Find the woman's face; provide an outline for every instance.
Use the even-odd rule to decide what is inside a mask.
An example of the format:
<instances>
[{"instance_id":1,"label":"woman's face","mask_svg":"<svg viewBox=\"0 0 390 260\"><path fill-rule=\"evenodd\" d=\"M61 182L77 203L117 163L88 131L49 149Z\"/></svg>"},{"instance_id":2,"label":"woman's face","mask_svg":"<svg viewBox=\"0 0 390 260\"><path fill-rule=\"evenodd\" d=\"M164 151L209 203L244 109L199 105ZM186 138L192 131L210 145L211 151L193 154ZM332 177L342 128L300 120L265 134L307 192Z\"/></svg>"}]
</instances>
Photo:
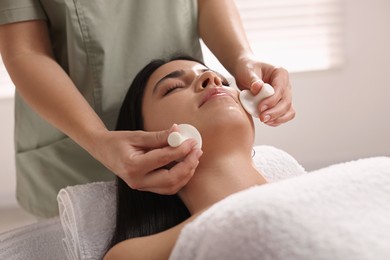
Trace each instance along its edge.
<instances>
[{"instance_id":1,"label":"woman's face","mask_svg":"<svg viewBox=\"0 0 390 260\"><path fill-rule=\"evenodd\" d=\"M142 112L143 116L144 128L147 131L156 131L170 128L173 123L181 124L186 123L194 125L201 132L216 124L222 124L227 127L230 123L236 123L245 124L253 130L253 123L252 119L243 109L239 101L237 90L228 86L229 84L223 76L194 61L182 60L176 60L168 63L160 67L152 74L147 83L143 98Z\"/></svg>"}]
</instances>

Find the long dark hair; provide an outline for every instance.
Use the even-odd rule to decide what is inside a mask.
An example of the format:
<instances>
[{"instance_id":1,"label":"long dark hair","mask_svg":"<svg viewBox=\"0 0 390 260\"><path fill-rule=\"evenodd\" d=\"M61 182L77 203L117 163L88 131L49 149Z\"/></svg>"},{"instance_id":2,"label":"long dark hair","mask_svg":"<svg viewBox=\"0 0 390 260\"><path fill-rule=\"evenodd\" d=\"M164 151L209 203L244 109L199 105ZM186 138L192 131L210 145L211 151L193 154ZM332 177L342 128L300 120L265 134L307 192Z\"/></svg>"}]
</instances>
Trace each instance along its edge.
<instances>
[{"instance_id":1,"label":"long dark hair","mask_svg":"<svg viewBox=\"0 0 390 260\"><path fill-rule=\"evenodd\" d=\"M117 210L115 230L110 244L110 248L122 241L131 238L145 236L157 233L173 227L188 218L191 215L185 205L177 195L162 195L154 193L135 190L131 188L121 179L117 176L116 180L117 186ZM203 64L202 62L188 56L177 56L168 60L158 59L152 61L141 70L134 79L130 87L122 104L116 126L116 130L143 130L142 101L146 84L151 74L164 64L174 60L189 60L198 62Z\"/></svg>"}]
</instances>

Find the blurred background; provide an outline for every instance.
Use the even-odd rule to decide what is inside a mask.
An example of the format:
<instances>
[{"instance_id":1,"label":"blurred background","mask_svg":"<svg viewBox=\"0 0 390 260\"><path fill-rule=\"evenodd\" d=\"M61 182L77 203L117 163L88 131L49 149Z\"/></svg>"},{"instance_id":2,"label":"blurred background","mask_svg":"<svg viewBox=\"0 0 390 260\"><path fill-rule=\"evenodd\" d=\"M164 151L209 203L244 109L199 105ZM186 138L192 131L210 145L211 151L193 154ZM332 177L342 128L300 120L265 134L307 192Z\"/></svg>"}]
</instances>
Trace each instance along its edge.
<instances>
[{"instance_id":1,"label":"blurred background","mask_svg":"<svg viewBox=\"0 0 390 260\"><path fill-rule=\"evenodd\" d=\"M269 127L259 122L256 123L256 144L272 145L289 153L308 171L328 166L332 164L374 156L390 156L390 84L387 80L390 70L390 1L384 0L236 0L252 47L259 60L284 67L290 71L293 90L293 103L297 113L296 118L291 122L276 128ZM3 123L0 129L0 232L37 221L36 219L18 207L15 197L15 175L13 139L14 105L13 95L14 89L0 59L0 117ZM215 69L223 68L205 47L204 51L206 63Z\"/></svg>"}]
</instances>

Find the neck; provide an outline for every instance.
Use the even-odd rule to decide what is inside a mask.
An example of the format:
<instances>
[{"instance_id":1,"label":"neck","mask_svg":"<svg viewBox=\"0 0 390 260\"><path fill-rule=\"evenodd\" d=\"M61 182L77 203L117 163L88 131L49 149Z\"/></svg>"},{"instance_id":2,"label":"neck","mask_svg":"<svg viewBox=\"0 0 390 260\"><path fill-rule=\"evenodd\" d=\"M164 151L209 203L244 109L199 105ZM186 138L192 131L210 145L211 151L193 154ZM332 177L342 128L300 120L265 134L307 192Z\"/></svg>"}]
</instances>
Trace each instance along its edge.
<instances>
[{"instance_id":1,"label":"neck","mask_svg":"<svg viewBox=\"0 0 390 260\"><path fill-rule=\"evenodd\" d=\"M221 154L219 150L218 156L213 156L204 152L196 171L193 177L189 182L178 194L189 210L192 215L209 207L213 204L232 194L248 188L255 185L260 185L266 183L266 181L259 171L254 167L250 153L244 153L237 151L232 151Z\"/></svg>"}]
</instances>

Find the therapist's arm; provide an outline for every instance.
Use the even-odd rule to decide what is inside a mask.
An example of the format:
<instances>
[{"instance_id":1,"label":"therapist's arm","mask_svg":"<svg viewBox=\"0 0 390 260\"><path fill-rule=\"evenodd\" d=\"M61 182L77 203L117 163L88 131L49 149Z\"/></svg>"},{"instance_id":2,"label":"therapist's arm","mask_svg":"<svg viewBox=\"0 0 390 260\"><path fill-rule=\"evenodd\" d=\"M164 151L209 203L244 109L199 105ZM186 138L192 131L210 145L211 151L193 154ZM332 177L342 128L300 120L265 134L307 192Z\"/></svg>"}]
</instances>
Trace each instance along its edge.
<instances>
[{"instance_id":1,"label":"therapist's arm","mask_svg":"<svg viewBox=\"0 0 390 260\"><path fill-rule=\"evenodd\" d=\"M195 143L187 142L175 149L168 147L166 140L170 130L159 132L149 133L138 131L108 131L105 125L80 93L69 77L54 59L52 51L46 22L41 20L0 25L0 52L7 70L19 93L22 97L36 112L53 125L70 137L98 160L124 180L133 188L153 191L164 194L172 194L181 188L191 177L198 163L200 152L193 148ZM169 170L173 173L156 177L150 173L168 163L186 156L185 160Z\"/></svg>"},{"instance_id":2,"label":"therapist's arm","mask_svg":"<svg viewBox=\"0 0 390 260\"><path fill-rule=\"evenodd\" d=\"M76 88L71 80L68 76L54 59L45 21L44 20L9 24L0 26L0 49L3 60L9 74L19 93L28 104L45 119L69 136L88 150L93 150L93 139L96 137L89 135L92 133L102 132L107 131L103 123L89 105Z\"/></svg>"},{"instance_id":3,"label":"therapist's arm","mask_svg":"<svg viewBox=\"0 0 390 260\"><path fill-rule=\"evenodd\" d=\"M264 82L271 84L276 91L274 95L261 101L259 105L260 115L261 120L271 126L277 126L294 118L295 112L292 106L292 100L291 85L288 72L284 69L280 68L258 61L254 56L247 38L236 6L234 0L198 0L199 14L198 30L200 36L208 47L223 65L235 78L238 86L242 89L251 89L252 93L257 94L261 88Z\"/></svg>"}]
</instances>

